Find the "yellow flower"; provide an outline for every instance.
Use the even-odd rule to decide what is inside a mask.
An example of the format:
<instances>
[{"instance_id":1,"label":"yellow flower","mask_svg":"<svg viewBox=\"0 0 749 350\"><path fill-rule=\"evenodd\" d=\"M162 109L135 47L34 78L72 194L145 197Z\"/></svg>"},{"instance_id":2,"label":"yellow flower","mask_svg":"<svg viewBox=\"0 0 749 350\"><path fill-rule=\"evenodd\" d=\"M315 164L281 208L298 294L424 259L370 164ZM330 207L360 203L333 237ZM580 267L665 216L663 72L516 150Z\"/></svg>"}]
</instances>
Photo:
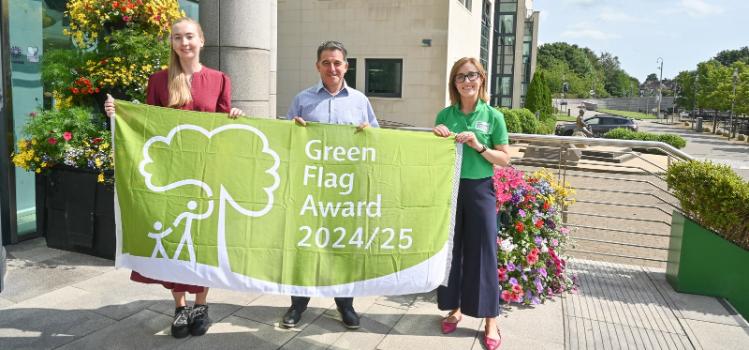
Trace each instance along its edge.
<instances>
[{"instance_id":1,"label":"yellow flower","mask_svg":"<svg viewBox=\"0 0 749 350\"><path fill-rule=\"evenodd\" d=\"M101 159L97 158L96 158L94 162L96 166L96 167L100 168L101 167L103 163Z\"/></svg>"},{"instance_id":2,"label":"yellow flower","mask_svg":"<svg viewBox=\"0 0 749 350\"><path fill-rule=\"evenodd\" d=\"M98 178L97 176L97 180L99 183L103 183L105 179L103 173L99 173Z\"/></svg>"},{"instance_id":3,"label":"yellow flower","mask_svg":"<svg viewBox=\"0 0 749 350\"><path fill-rule=\"evenodd\" d=\"M41 172L41 168L37 168L35 171L36 173L40 173Z\"/></svg>"},{"instance_id":4,"label":"yellow flower","mask_svg":"<svg viewBox=\"0 0 749 350\"><path fill-rule=\"evenodd\" d=\"M100 149L104 150L108 148L109 148L109 144L106 142L105 142L101 144Z\"/></svg>"}]
</instances>

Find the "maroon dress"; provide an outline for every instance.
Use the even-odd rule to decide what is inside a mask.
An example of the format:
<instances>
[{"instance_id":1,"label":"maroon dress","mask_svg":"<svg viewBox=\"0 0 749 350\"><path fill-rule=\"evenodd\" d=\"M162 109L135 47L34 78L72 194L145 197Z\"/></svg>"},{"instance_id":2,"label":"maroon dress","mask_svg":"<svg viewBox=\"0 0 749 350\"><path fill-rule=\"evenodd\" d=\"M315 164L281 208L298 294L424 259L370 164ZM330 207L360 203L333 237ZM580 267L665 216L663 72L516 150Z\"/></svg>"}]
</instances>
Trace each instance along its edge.
<instances>
[{"instance_id":1,"label":"maroon dress","mask_svg":"<svg viewBox=\"0 0 749 350\"><path fill-rule=\"evenodd\" d=\"M179 109L207 112L229 112L231 108L231 81L223 72L204 67L200 71L193 73L191 88L192 101ZM146 104L167 107L169 98L168 87L168 70L162 70L150 76L147 88ZM187 292L195 294L205 291L205 287L151 279L133 270L129 279L143 283L159 283L175 292Z\"/></svg>"}]
</instances>

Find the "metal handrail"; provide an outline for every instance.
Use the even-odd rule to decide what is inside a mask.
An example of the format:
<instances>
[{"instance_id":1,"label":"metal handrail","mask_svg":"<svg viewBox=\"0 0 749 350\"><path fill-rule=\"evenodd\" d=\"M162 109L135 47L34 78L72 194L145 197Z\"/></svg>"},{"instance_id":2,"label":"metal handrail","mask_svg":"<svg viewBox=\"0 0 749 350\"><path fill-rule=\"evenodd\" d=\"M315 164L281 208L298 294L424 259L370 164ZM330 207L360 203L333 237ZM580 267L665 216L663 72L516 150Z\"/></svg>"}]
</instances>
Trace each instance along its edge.
<instances>
[{"instance_id":1,"label":"metal handrail","mask_svg":"<svg viewBox=\"0 0 749 350\"><path fill-rule=\"evenodd\" d=\"M558 181L565 184L568 178L593 180L580 183L574 188L578 191L575 203L593 205L597 207L577 210L572 207L564 208L561 212L565 225L581 233L572 235L571 239L585 245L585 247L573 247L567 252L633 260L662 264L666 262L664 254L668 252L668 246L663 244L663 239L669 236L671 214L673 210L681 211L671 190L664 184L664 173L673 161L690 161L694 158L668 144L662 142L511 133L508 138L524 154L519 157L513 155L512 160L516 167L556 169ZM638 159L637 163L612 163L611 159L591 153L582 155L576 150L610 153L614 155L629 154ZM667 164L663 164L638 152L633 152L633 148L656 150L664 156ZM622 183L646 187L641 189L630 186L623 188L608 188L609 184L618 184ZM625 148L630 150L584 148L588 146L609 146ZM397 129L431 132L431 128L406 127ZM649 213L658 213L651 218L631 210L645 210ZM648 198L648 204L634 202L632 197ZM568 158L569 152L578 153L572 158ZM531 146L534 150L530 157L528 151ZM544 148L549 151L537 151ZM631 174L637 177L627 177Z\"/></svg>"},{"instance_id":2,"label":"metal handrail","mask_svg":"<svg viewBox=\"0 0 749 350\"><path fill-rule=\"evenodd\" d=\"M650 141L625 140L566 136L546 135L526 134L510 133L509 138L514 142L538 142L551 143L561 145L571 145L582 144L600 146L617 146L635 148L657 149L676 159L688 161L694 158L670 145L662 142Z\"/></svg>"}]
</instances>

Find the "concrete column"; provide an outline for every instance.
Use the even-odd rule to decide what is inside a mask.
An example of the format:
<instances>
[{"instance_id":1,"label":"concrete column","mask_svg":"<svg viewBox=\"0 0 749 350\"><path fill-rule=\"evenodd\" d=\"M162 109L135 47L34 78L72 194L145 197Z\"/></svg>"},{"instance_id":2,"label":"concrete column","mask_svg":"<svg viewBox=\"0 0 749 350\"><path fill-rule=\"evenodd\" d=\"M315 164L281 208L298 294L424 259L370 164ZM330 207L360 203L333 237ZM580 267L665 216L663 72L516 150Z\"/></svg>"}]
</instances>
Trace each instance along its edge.
<instances>
[{"instance_id":1,"label":"concrete column","mask_svg":"<svg viewBox=\"0 0 749 350\"><path fill-rule=\"evenodd\" d=\"M215 0L200 2L200 21L204 31L206 41L201 60L205 65L222 71L230 77L232 82L232 106L242 109L247 115L259 117L275 117L276 18L277 0Z\"/></svg>"}]
</instances>

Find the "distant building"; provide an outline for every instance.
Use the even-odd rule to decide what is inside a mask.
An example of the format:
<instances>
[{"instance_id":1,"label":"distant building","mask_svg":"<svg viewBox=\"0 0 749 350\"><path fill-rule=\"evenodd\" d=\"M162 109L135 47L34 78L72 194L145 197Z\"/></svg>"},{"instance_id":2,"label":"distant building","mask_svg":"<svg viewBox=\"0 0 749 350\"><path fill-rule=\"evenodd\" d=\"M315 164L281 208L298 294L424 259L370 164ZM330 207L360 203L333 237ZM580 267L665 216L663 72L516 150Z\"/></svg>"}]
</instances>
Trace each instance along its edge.
<instances>
[{"instance_id":1,"label":"distant building","mask_svg":"<svg viewBox=\"0 0 749 350\"><path fill-rule=\"evenodd\" d=\"M480 0L422 0L400 1L340 0L278 0L277 112L284 114L296 93L318 81L319 77L314 65L316 48L324 40L337 40L345 43L349 56L349 69L346 78L348 84L369 96L378 119L405 124L426 127L432 125L437 112L449 104L447 81L452 64L461 57L472 56L479 58L488 70L492 105L518 108L523 105L526 90L535 68L539 14L532 10L532 1Z\"/></svg>"}]
</instances>

